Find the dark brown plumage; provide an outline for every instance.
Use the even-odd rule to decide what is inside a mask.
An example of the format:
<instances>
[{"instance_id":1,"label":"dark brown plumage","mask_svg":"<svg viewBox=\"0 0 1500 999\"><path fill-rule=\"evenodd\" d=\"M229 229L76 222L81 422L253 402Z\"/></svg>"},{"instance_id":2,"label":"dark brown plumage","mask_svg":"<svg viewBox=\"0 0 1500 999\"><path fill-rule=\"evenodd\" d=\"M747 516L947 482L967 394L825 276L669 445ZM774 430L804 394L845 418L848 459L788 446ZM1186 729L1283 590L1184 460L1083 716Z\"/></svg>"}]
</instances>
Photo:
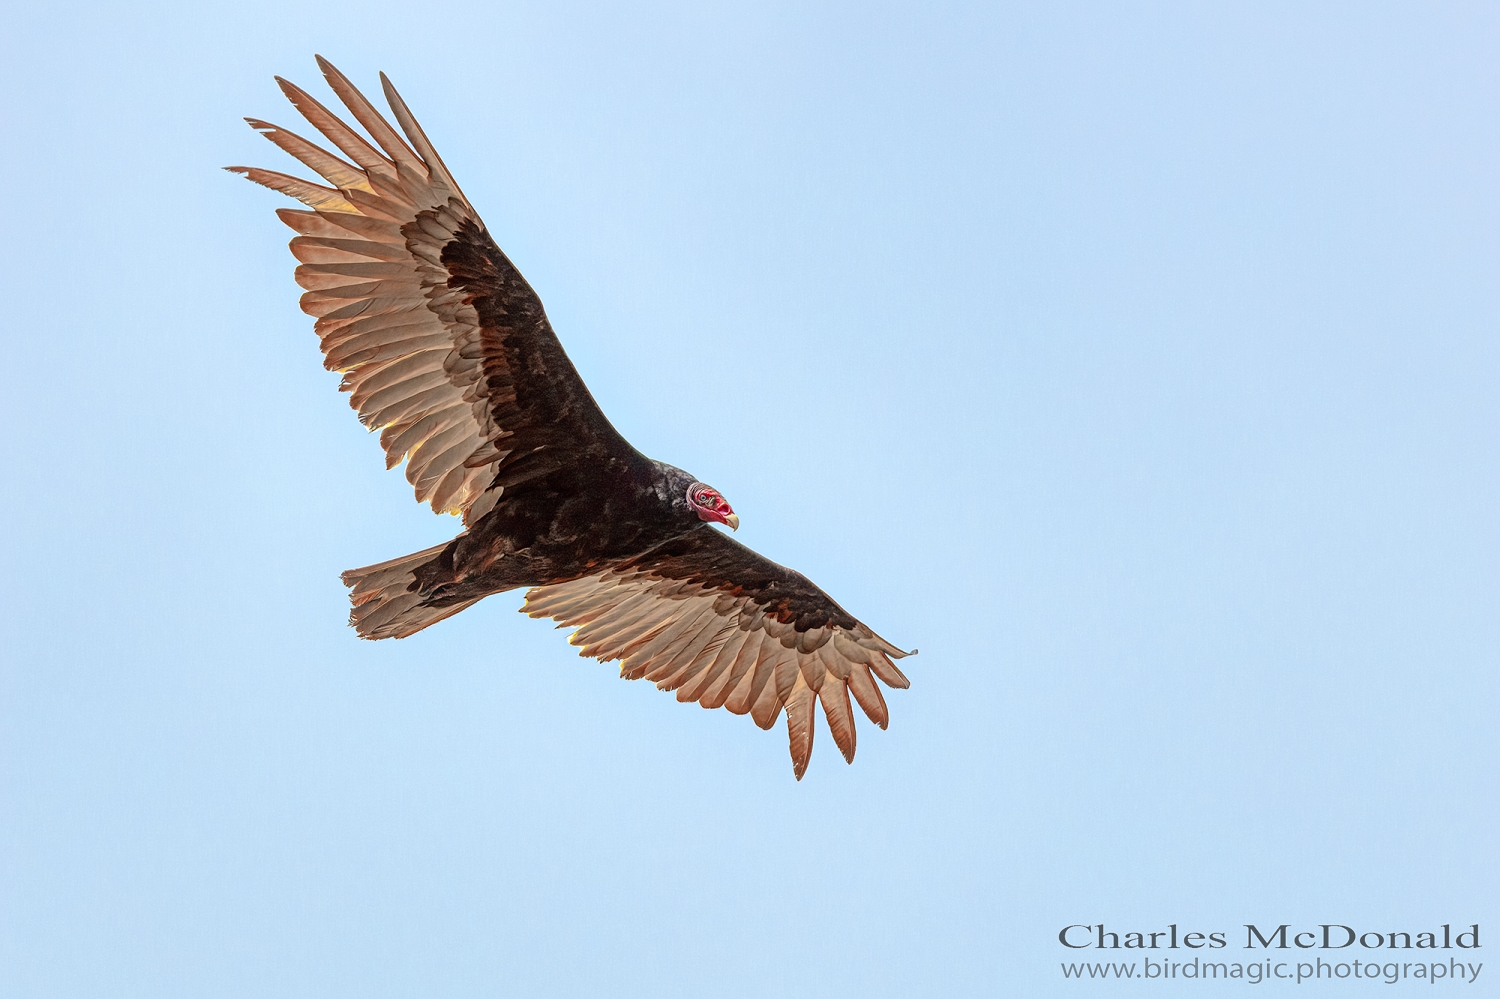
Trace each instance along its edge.
<instances>
[{"instance_id":1,"label":"dark brown plumage","mask_svg":"<svg viewBox=\"0 0 1500 999\"><path fill-rule=\"evenodd\" d=\"M380 78L404 140L336 68L318 57L326 79L374 145L300 89L277 78L284 93L317 130L352 162L258 119L249 123L334 186L329 187L257 168L228 168L304 202L312 211L279 209L278 216L299 234L291 241L304 310L315 317L327 368L346 373L342 386L366 427L379 429L389 468L404 460L419 501L462 516L466 531L445 545L343 574L352 600L351 623L363 638L406 637L494 593L529 586L523 611L578 628L570 640L587 656L620 661L623 677L649 679L680 699L745 714L767 729L785 708L796 777L804 774L812 746L815 701L821 701L833 738L848 761L854 759L855 731L849 693L879 727L887 727L888 711L874 677L894 688L909 684L892 660L907 655L864 626L805 577L758 555L709 525L739 523L725 500L686 472L637 453L606 419L561 347L539 298L494 241L388 80Z\"/></svg>"}]
</instances>

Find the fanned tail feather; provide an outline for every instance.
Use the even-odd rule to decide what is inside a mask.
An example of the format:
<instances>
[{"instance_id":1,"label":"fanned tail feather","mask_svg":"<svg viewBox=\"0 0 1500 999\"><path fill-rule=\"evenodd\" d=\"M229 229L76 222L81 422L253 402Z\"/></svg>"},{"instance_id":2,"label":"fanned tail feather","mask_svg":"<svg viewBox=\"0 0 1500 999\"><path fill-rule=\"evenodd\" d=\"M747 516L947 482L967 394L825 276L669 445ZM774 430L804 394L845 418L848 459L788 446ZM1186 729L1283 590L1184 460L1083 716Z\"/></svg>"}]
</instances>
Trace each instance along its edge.
<instances>
[{"instance_id":1,"label":"fanned tail feather","mask_svg":"<svg viewBox=\"0 0 1500 999\"><path fill-rule=\"evenodd\" d=\"M363 639L404 638L463 610L478 600L469 600L442 606L424 605L422 596L414 589L415 571L438 556L447 545L437 546L378 564L349 570L342 574L343 583L351 589L350 598L352 606L349 622Z\"/></svg>"}]
</instances>

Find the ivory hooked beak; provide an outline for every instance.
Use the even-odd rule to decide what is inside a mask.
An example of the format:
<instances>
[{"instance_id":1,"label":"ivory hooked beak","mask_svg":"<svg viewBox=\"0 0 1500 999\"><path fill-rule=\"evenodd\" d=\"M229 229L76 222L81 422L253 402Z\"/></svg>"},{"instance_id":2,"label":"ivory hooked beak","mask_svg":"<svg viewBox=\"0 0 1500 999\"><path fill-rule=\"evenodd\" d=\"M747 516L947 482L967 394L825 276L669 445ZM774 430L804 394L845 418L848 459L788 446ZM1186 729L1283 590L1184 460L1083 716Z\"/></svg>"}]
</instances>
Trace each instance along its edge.
<instances>
[{"instance_id":1,"label":"ivory hooked beak","mask_svg":"<svg viewBox=\"0 0 1500 999\"><path fill-rule=\"evenodd\" d=\"M740 519L735 513L731 513L725 517L725 524L730 527L732 531L737 531L740 523Z\"/></svg>"}]
</instances>

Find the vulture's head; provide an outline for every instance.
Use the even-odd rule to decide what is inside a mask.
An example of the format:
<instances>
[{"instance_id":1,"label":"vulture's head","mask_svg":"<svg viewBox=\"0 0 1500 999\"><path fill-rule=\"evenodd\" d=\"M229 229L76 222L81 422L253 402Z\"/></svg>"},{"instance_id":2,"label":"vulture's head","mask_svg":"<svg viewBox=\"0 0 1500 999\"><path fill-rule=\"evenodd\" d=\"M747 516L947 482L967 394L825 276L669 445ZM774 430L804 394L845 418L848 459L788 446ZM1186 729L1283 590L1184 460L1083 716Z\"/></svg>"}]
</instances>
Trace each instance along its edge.
<instances>
[{"instance_id":1,"label":"vulture's head","mask_svg":"<svg viewBox=\"0 0 1500 999\"><path fill-rule=\"evenodd\" d=\"M715 489L701 482L694 482L687 491L687 499L690 506L696 513L700 520L722 523L737 531L739 519L725 498Z\"/></svg>"}]
</instances>

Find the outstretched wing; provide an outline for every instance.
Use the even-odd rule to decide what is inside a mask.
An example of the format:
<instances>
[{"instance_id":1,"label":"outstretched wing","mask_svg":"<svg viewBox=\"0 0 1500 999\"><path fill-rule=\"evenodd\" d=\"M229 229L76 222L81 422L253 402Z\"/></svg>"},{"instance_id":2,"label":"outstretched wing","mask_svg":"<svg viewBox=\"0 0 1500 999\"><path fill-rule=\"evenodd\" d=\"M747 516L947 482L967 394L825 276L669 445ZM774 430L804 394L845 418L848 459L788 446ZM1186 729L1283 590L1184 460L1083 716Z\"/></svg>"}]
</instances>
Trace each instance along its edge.
<instances>
[{"instance_id":1,"label":"outstretched wing","mask_svg":"<svg viewBox=\"0 0 1500 999\"><path fill-rule=\"evenodd\" d=\"M504 486L572 462L614 455L643 461L606 420L556 338L539 298L494 241L393 87L382 73L383 89L405 140L335 67L317 57L328 83L374 141L374 145L298 87L278 78L281 89L308 121L352 163L280 127L250 118L250 125L325 179L332 187L258 168L227 168L304 202L312 211L284 209L277 213L299 235L291 241L304 310L315 317L327 368L346 373L341 386L367 428L379 429L389 468L407 459L406 477L434 511L460 513L469 525L491 509Z\"/></svg>"},{"instance_id":2,"label":"outstretched wing","mask_svg":"<svg viewBox=\"0 0 1500 999\"><path fill-rule=\"evenodd\" d=\"M886 728L889 713L874 676L893 688L908 688L909 682L891 660L907 656L853 617L806 577L771 561L706 525L598 575L529 590L522 611L534 617L551 617L565 626L578 626L569 642L582 647L581 655L620 662L623 678L652 680L662 690L676 691L678 700L750 715L761 728L769 729L785 706L794 774L801 780L813 748L814 700L821 701L833 738L848 762L853 760L856 740L850 693L877 726Z\"/></svg>"}]
</instances>

